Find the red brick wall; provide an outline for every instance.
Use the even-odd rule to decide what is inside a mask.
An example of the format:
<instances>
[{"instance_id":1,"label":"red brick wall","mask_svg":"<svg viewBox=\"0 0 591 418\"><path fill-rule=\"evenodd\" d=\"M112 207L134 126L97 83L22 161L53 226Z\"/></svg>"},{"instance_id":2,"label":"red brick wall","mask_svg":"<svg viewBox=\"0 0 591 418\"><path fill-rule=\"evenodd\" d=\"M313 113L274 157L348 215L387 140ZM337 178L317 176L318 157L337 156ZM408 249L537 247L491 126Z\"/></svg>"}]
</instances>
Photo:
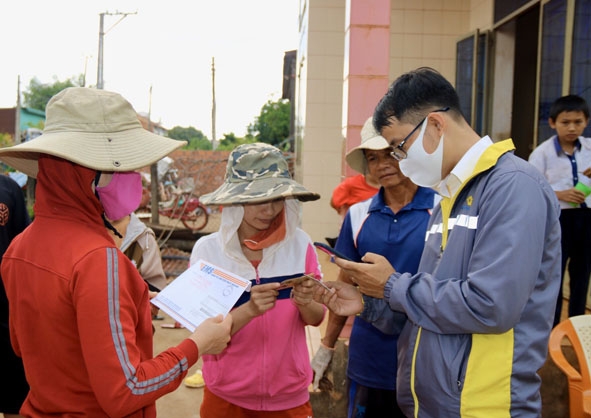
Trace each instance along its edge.
<instances>
[{"instance_id":1,"label":"red brick wall","mask_svg":"<svg viewBox=\"0 0 591 418\"><path fill-rule=\"evenodd\" d=\"M222 184L224 179L227 161L230 151L181 150L177 150L168 155L174 160L173 167L178 170L179 180L185 178L192 178L195 184L195 195L199 196L214 191Z\"/></svg>"}]
</instances>

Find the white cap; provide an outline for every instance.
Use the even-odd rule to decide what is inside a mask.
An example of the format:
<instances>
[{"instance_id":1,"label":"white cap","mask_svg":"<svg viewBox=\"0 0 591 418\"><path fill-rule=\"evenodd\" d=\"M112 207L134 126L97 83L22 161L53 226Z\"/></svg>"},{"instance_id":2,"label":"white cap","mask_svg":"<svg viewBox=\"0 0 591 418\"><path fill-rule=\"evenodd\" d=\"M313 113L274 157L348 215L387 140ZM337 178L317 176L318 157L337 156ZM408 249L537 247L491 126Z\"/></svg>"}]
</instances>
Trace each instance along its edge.
<instances>
[{"instance_id":1,"label":"white cap","mask_svg":"<svg viewBox=\"0 0 591 418\"><path fill-rule=\"evenodd\" d=\"M367 119L367 120L361 130L360 137L361 135L361 144L347 153L346 160L349 166L353 169L363 174L365 174L367 170L367 162L364 153L364 149L377 150L382 150L390 147L390 146L386 139L377 132L374 127L372 117Z\"/></svg>"}]
</instances>

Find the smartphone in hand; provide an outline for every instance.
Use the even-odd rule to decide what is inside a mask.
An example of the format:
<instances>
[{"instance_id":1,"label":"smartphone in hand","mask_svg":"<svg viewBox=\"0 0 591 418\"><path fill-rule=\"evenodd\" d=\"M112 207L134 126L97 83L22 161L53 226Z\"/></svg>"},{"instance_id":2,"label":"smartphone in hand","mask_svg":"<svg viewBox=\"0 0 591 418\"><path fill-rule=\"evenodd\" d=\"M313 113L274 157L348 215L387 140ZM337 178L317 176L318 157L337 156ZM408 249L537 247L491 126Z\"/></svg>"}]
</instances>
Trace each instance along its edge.
<instances>
[{"instance_id":1,"label":"smartphone in hand","mask_svg":"<svg viewBox=\"0 0 591 418\"><path fill-rule=\"evenodd\" d=\"M344 259L349 261L353 261L348 257L341 253L337 251L333 248L327 244L320 242L313 242L314 246L318 248L320 250L330 255L331 257L331 261L335 262L334 261L334 257L336 257Z\"/></svg>"}]
</instances>

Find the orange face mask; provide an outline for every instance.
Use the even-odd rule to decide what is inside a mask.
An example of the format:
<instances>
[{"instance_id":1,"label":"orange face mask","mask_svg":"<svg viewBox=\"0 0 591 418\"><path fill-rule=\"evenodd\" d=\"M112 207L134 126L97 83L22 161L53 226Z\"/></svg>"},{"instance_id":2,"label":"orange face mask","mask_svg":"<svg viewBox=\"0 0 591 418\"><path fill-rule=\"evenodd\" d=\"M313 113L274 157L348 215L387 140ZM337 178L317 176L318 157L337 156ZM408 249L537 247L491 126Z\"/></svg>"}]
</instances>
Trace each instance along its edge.
<instances>
[{"instance_id":1,"label":"orange face mask","mask_svg":"<svg viewBox=\"0 0 591 418\"><path fill-rule=\"evenodd\" d=\"M252 251L261 250L283 240L286 234L285 217L285 208L283 208L274 219L268 229L262 231L249 238L244 239L243 244Z\"/></svg>"}]
</instances>

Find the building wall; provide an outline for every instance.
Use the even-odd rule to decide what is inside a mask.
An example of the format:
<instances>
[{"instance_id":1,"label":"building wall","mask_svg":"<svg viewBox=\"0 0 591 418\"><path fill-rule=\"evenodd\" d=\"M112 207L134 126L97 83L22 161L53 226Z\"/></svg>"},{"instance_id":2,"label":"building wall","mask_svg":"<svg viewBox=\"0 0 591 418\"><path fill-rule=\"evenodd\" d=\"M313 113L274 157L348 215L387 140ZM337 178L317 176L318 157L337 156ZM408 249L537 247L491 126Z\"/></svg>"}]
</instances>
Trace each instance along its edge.
<instances>
[{"instance_id":1,"label":"building wall","mask_svg":"<svg viewBox=\"0 0 591 418\"><path fill-rule=\"evenodd\" d=\"M45 112L39 110L28 108L21 108L20 119L20 128L21 132L30 127L37 127L41 129L44 127L45 119Z\"/></svg>"},{"instance_id":2,"label":"building wall","mask_svg":"<svg viewBox=\"0 0 591 418\"><path fill-rule=\"evenodd\" d=\"M348 0L345 27L345 55L343 81L343 130L345 138L344 151L345 155L360 144L361 139L360 134L363 126L368 118L372 115L376 105L383 96L389 85L389 56L383 52L389 50L390 40L390 0ZM341 173L346 177L359 174L348 166L343 157Z\"/></svg>"},{"instance_id":3,"label":"building wall","mask_svg":"<svg viewBox=\"0 0 591 418\"><path fill-rule=\"evenodd\" d=\"M296 179L310 189L322 195L319 201L303 203L303 227L315 240L324 241L324 237L334 237L338 234L339 218L335 210L330 207L330 198L332 191L341 180L341 170L343 139L342 122L343 72L344 56L345 0L302 0L300 31L300 44L298 50L296 76Z\"/></svg>"},{"instance_id":4,"label":"building wall","mask_svg":"<svg viewBox=\"0 0 591 418\"><path fill-rule=\"evenodd\" d=\"M490 29L493 23L493 10L494 2L491 0L470 0L470 4L469 8L470 12L469 23L469 30L473 31L477 29Z\"/></svg>"},{"instance_id":5,"label":"building wall","mask_svg":"<svg viewBox=\"0 0 591 418\"><path fill-rule=\"evenodd\" d=\"M390 80L392 81L400 75L410 70L423 66L433 67L439 71L448 79L453 82L455 78L455 61L456 43L459 38L470 31L470 0L445 1L431 0L418 1L402 0L391 0L390 51Z\"/></svg>"},{"instance_id":6,"label":"building wall","mask_svg":"<svg viewBox=\"0 0 591 418\"><path fill-rule=\"evenodd\" d=\"M323 196L319 201L303 204L303 228L316 240L337 236L340 220L329 204L332 190L343 179L346 172L341 164L346 150L343 126L347 126L346 116L353 103L343 104L347 94L345 87L346 66L345 56L355 51L346 50L347 7L349 2L359 2L371 7L372 0L302 0L300 14L300 44L298 50L296 100L296 179ZM492 20L492 0L390 0L390 34L388 84L403 73L421 66L430 66L438 70L453 83L455 79L455 64L456 42L476 27L485 24L489 27ZM346 149L356 146L349 137Z\"/></svg>"},{"instance_id":7,"label":"building wall","mask_svg":"<svg viewBox=\"0 0 591 418\"><path fill-rule=\"evenodd\" d=\"M4 134L7 133L11 135L14 135L16 120L16 108L2 108L0 111L0 133Z\"/></svg>"},{"instance_id":8,"label":"building wall","mask_svg":"<svg viewBox=\"0 0 591 418\"><path fill-rule=\"evenodd\" d=\"M42 129L45 121L45 112L39 110L22 107L20 113L19 124L20 134L24 137L23 133L29 128L32 127ZM14 139L16 123L16 107L14 108L6 108L0 109L0 133L6 133L11 135L16 144L17 143L25 138Z\"/></svg>"}]
</instances>

